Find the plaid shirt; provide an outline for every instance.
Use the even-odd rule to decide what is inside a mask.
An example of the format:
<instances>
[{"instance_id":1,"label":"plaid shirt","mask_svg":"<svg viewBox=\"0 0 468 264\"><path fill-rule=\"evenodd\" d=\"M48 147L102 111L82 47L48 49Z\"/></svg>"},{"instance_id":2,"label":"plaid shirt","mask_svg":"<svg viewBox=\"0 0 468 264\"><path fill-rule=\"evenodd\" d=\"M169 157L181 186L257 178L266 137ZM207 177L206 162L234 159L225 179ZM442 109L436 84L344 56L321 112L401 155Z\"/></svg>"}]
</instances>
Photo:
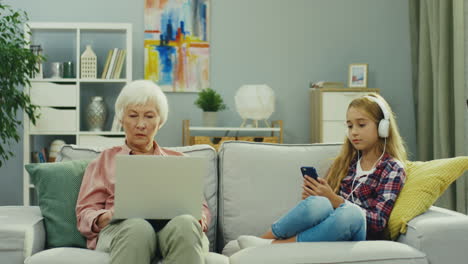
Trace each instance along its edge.
<instances>
[{"instance_id":1,"label":"plaid shirt","mask_svg":"<svg viewBox=\"0 0 468 264\"><path fill-rule=\"evenodd\" d=\"M345 199L350 201L361 207L366 212L367 232L367 240L378 239L383 239L383 231L386 226L397 197L403 186L406 176L402 163L396 160L388 154L386 152L373 172L366 177L362 176L356 180L353 187L353 180L356 174L357 159L351 160L351 165L347 175L341 182L339 194ZM352 188L358 187L351 195Z\"/></svg>"}]
</instances>

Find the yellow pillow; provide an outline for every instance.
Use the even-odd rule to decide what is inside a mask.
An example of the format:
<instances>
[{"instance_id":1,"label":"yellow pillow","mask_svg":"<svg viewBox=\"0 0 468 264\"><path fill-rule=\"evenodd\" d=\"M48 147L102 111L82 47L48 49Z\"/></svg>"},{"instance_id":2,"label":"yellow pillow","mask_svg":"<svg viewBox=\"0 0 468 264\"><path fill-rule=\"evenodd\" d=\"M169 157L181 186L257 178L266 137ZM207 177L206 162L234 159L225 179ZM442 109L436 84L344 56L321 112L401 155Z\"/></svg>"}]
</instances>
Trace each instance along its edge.
<instances>
[{"instance_id":1,"label":"yellow pillow","mask_svg":"<svg viewBox=\"0 0 468 264\"><path fill-rule=\"evenodd\" d=\"M453 182L462 175L464 171L468 170L468 156L461 156L452 158L440 159L424 162L418 162L406 161L405 168L407 177L404 186L397 199L389 220L386 232L392 240L396 240L401 233L406 233L407 223L415 217L425 212L443 193L449 186Z\"/></svg>"}]
</instances>

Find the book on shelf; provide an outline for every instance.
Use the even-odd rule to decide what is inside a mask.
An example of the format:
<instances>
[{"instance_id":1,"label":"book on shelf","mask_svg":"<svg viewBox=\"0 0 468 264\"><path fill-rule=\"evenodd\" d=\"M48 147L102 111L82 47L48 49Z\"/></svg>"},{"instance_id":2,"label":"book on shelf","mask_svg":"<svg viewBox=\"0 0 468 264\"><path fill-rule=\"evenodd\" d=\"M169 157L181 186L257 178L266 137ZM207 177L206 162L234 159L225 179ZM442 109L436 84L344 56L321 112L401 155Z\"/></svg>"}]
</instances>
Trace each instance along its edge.
<instances>
[{"instance_id":1,"label":"book on shelf","mask_svg":"<svg viewBox=\"0 0 468 264\"><path fill-rule=\"evenodd\" d=\"M47 160L47 154L46 156L47 150L46 148L42 148L40 152L41 155L42 153L43 162L47 162L48 158Z\"/></svg>"},{"instance_id":2,"label":"book on shelf","mask_svg":"<svg viewBox=\"0 0 468 264\"><path fill-rule=\"evenodd\" d=\"M310 86L312 88L344 88L344 83L342 82L338 82L322 81L318 81L320 82L311 83Z\"/></svg>"},{"instance_id":3,"label":"book on shelf","mask_svg":"<svg viewBox=\"0 0 468 264\"><path fill-rule=\"evenodd\" d=\"M40 163L44 163L46 162L46 158L45 158L43 153L42 152L38 152L38 159Z\"/></svg>"},{"instance_id":4,"label":"book on shelf","mask_svg":"<svg viewBox=\"0 0 468 264\"><path fill-rule=\"evenodd\" d=\"M106 61L101 77L101 79L118 79L120 78L123 67L123 65L125 61L126 54L126 50L117 48L115 48L108 51L108 55L107 56Z\"/></svg>"},{"instance_id":5,"label":"book on shelf","mask_svg":"<svg viewBox=\"0 0 468 264\"><path fill-rule=\"evenodd\" d=\"M111 79L115 79L116 77L117 69L119 66L120 61L121 59L122 51L123 50L119 49L117 54L116 57L114 66L111 73Z\"/></svg>"},{"instance_id":6,"label":"book on shelf","mask_svg":"<svg viewBox=\"0 0 468 264\"><path fill-rule=\"evenodd\" d=\"M119 55L113 76L114 79L118 79L120 78L123 66L125 60L126 50L119 50Z\"/></svg>"},{"instance_id":7,"label":"book on shelf","mask_svg":"<svg viewBox=\"0 0 468 264\"><path fill-rule=\"evenodd\" d=\"M31 161L34 163L39 163L39 153L35 151L33 152L31 152Z\"/></svg>"},{"instance_id":8,"label":"book on shelf","mask_svg":"<svg viewBox=\"0 0 468 264\"><path fill-rule=\"evenodd\" d=\"M46 152L47 152L46 148L43 148L39 151L37 151L31 152L31 161L34 163L43 163L47 162L47 157Z\"/></svg>"},{"instance_id":9,"label":"book on shelf","mask_svg":"<svg viewBox=\"0 0 468 264\"><path fill-rule=\"evenodd\" d=\"M112 77L112 73L115 67L117 57L119 52L118 53L119 49L114 47L111 59L108 70L106 74L106 79L111 79Z\"/></svg>"},{"instance_id":10,"label":"book on shelf","mask_svg":"<svg viewBox=\"0 0 468 264\"><path fill-rule=\"evenodd\" d=\"M101 79L106 79L106 77L109 66L113 51L113 49L112 49L108 51L108 53L105 64L101 77Z\"/></svg>"}]
</instances>

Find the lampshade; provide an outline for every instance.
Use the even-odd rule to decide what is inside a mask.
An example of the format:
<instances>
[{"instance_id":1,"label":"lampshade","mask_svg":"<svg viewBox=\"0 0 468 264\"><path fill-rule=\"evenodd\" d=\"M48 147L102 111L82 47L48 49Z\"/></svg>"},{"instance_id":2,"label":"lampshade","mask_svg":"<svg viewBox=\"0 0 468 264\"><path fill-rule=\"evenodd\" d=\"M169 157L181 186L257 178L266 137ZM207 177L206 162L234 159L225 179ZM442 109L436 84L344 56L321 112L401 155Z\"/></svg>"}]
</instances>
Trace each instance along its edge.
<instances>
[{"instance_id":1,"label":"lampshade","mask_svg":"<svg viewBox=\"0 0 468 264\"><path fill-rule=\"evenodd\" d=\"M243 119L261 120L265 120L269 118L274 111L275 103L275 97L274 92L269 86L265 84L259 85L244 85L240 87L236 93L235 98L235 103L237 111Z\"/></svg>"}]
</instances>

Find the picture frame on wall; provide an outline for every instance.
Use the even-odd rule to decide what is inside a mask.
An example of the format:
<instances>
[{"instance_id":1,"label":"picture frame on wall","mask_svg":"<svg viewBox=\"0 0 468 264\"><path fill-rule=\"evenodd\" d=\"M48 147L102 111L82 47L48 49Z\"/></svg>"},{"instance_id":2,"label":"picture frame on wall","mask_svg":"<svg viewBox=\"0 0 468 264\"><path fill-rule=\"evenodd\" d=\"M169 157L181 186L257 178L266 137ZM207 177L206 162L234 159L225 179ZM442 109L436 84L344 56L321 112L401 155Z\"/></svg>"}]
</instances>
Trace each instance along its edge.
<instances>
[{"instance_id":1,"label":"picture frame on wall","mask_svg":"<svg viewBox=\"0 0 468 264\"><path fill-rule=\"evenodd\" d=\"M367 88L368 84L368 64L364 63L355 63L349 65L348 84L349 87L352 87Z\"/></svg>"},{"instance_id":2,"label":"picture frame on wall","mask_svg":"<svg viewBox=\"0 0 468 264\"><path fill-rule=\"evenodd\" d=\"M164 92L197 92L210 87L210 23L211 19L210 0L179 0L175 1L159 0L144 0L144 79L153 81L160 86Z\"/></svg>"}]
</instances>

